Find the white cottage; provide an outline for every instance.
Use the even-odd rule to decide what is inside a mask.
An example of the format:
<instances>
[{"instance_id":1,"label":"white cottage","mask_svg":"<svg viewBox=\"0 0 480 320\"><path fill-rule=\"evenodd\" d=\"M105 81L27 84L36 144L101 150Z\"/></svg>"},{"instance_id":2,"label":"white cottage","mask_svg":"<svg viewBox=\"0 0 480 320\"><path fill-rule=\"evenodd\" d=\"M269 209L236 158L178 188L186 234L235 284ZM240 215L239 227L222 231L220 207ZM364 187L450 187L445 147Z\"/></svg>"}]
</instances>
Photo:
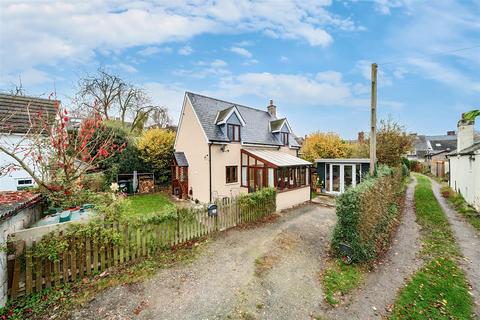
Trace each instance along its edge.
<instances>
[{"instance_id":1,"label":"white cottage","mask_svg":"<svg viewBox=\"0 0 480 320\"><path fill-rule=\"evenodd\" d=\"M31 123L35 121L34 118L40 116L55 115L56 111L55 107L56 101L54 100L23 96L19 96L4 94L0 94L0 145L8 149L17 148L29 143L25 138L31 127ZM35 186L35 182L29 174L19 166L15 160L4 152L0 151L0 191L15 191ZM30 169L35 170L33 163Z\"/></svg>"},{"instance_id":2,"label":"white cottage","mask_svg":"<svg viewBox=\"0 0 480 320\"><path fill-rule=\"evenodd\" d=\"M449 186L464 197L466 201L478 210L480 210L480 141L475 142L475 129L474 131L475 121L468 121L461 119L458 124L457 147L458 149L448 154L450 173Z\"/></svg>"}]
</instances>

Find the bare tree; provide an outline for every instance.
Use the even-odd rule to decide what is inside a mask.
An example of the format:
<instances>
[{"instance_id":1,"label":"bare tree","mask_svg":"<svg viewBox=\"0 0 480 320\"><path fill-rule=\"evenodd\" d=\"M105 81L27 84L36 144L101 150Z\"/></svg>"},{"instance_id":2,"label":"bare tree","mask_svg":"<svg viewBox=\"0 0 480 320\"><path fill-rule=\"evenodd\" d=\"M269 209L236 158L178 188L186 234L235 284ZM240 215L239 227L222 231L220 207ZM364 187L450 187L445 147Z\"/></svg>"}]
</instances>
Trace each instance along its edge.
<instances>
[{"instance_id":1,"label":"bare tree","mask_svg":"<svg viewBox=\"0 0 480 320\"><path fill-rule=\"evenodd\" d=\"M150 117L152 124L152 126L159 128L165 128L169 127L172 123L172 119L169 114L168 109L167 107L161 106L156 106L152 112L151 113Z\"/></svg>"},{"instance_id":2,"label":"bare tree","mask_svg":"<svg viewBox=\"0 0 480 320\"><path fill-rule=\"evenodd\" d=\"M80 79L78 84L79 88L77 99L83 111L91 112L93 108L92 101L94 101L100 113L104 119L109 120L112 109L119 98L126 85L124 81L119 77L115 75L107 73L104 69L98 69L97 74L93 75L88 75L84 78Z\"/></svg>"},{"instance_id":3,"label":"bare tree","mask_svg":"<svg viewBox=\"0 0 480 320\"><path fill-rule=\"evenodd\" d=\"M143 126L149 118L153 111L159 108L150 104L150 99L143 89L128 83L116 75L109 73L102 69L99 69L96 75L84 77L79 82L79 91L77 95L77 101L79 101L79 107L76 111L76 114L84 114L89 115L92 111L91 101L96 101L102 117L107 120L114 119L118 119L124 128L129 127L131 131L143 128Z\"/></svg>"}]
</instances>

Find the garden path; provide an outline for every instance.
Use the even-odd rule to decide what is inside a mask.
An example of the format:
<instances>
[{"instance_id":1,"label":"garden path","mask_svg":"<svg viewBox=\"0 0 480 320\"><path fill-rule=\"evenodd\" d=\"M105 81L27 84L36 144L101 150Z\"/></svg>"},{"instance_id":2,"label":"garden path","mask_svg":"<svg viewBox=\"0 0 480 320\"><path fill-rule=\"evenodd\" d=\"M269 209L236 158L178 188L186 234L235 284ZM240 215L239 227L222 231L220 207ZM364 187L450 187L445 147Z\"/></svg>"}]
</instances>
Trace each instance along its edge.
<instances>
[{"instance_id":1,"label":"garden path","mask_svg":"<svg viewBox=\"0 0 480 320\"><path fill-rule=\"evenodd\" d=\"M140 284L119 286L108 290L100 294L83 309L74 314L73 319L226 319L308 319L318 314L324 297L319 279L320 272L326 259L330 236L336 221L335 209L311 204L307 204L282 213L277 221L245 229L232 229L222 233L203 250L200 256L193 263L159 271L152 279Z\"/></svg>"},{"instance_id":2,"label":"garden path","mask_svg":"<svg viewBox=\"0 0 480 320\"><path fill-rule=\"evenodd\" d=\"M478 319L480 319L480 239L480 235L459 213L448 204L446 199L441 195L440 188L440 184L432 179L430 179L432 182L432 189L436 198L443 210L445 212L450 223L456 240L460 247L464 258L461 262L462 267L466 274L471 286L475 304L474 308Z\"/></svg>"},{"instance_id":3,"label":"garden path","mask_svg":"<svg viewBox=\"0 0 480 320\"><path fill-rule=\"evenodd\" d=\"M387 314L396 297L398 290L403 286L405 282L422 264L422 260L419 258L418 253L421 247L420 234L420 228L416 222L416 218L414 204L414 191L416 183L415 180L409 184L406 193L404 209L401 223L394 237L392 245L385 257L379 263L375 265L373 270L367 274L364 284L358 289L350 294L350 300L334 309L325 309L325 315L330 319L380 319Z\"/></svg>"}]
</instances>

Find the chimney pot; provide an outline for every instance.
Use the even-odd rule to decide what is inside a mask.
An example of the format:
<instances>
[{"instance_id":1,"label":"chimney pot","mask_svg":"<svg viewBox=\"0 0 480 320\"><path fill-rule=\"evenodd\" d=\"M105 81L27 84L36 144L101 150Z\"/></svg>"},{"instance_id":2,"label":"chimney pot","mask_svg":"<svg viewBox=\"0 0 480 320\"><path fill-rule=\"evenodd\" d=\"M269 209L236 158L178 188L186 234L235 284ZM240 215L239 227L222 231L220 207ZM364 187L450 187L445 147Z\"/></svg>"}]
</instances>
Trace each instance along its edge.
<instances>
[{"instance_id":1,"label":"chimney pot","mask_svg":"<svg viewBox=\"0 0 480 320\"><path fill-rule=\"evenodd\" d=\"M270 104L268 105L267 109L271 116L276 117L276 107L273 103L273 100L270 100Z\"/></svg>"},{"instance_id":2,"label":"chimney pot","mask_svg":"<svg viewBox=\"0 0 480 320\"><path fill-rule=\"evenodd\" d=\"M462 119L458 123L457 145L457 150L460 151L473 145L474 141L474 126L475 122L473 121L468 121Z\"/></svg>"},{"instance_id":3,"label":"chimney pot","mask_svg":"<svg viewBox=\"0 0 480 320\"><path fill-rule=\"evenodd\" d=\"M365 134L362 130L361 132L358 132L358 137L357 139L359 143L364 143L365 141Z\"/></svg>"}]
</instances>

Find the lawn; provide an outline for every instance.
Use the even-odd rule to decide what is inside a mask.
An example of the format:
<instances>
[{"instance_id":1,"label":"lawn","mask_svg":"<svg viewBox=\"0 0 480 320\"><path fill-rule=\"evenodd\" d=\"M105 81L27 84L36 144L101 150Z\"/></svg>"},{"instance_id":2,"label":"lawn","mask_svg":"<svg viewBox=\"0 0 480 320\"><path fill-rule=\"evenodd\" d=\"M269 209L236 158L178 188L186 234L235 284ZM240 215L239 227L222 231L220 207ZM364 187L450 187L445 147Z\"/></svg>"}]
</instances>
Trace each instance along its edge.
<instances>
[{"instance_id":1,"label":"lawn","mask_svg":"<svg viewBox=\"0 0 480 320\"><path fill-rule=\"evenodd\" d=\"M128 197L128 203L126 206L127 213L132 216L146 216L150 215L154 213L162 212L175 207L173 203L166 194L159 193L155 193L151 194L144 194L136 195Z\"/></svg>"},{"instance_id":2,"label":"lawn","mask_svg":"<svg viewBox=\"0 0 480 320\"><path fill-rule=\"evenodd\" d=\"M393 312L390 319L471 319L473 301L468 291L468 285L463 272L457 264L461 254L449 226L448 220L437 201L433 193L430 180L424 176L416 175L418 183L415 190L415 200L417 220L421 227L423 247L421 253L426 262L425 266L415 273L412 278L400 292L394 305Z\"/></svg>"}]
</instances>

